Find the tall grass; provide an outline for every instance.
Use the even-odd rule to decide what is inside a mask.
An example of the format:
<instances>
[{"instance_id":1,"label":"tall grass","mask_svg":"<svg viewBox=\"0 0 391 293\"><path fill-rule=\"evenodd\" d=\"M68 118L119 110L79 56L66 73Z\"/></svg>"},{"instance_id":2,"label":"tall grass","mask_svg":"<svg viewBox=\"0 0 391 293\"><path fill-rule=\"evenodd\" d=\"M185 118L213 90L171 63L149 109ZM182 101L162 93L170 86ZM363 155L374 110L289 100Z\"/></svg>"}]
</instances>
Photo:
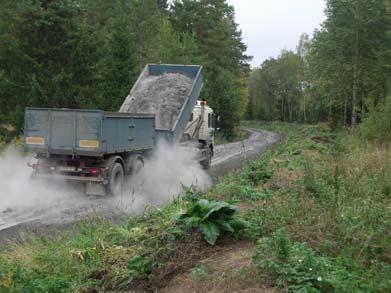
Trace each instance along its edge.
<instances>
[{"instance_id":1,"label":"tall grass","mask_svg":"<svg viewBox=\"0 0 391 293\"><path fill-rule=\"evenodd\" d=\"M287 125L275 124L270 127L285 133L286 140L272 152L272 161L267 156L260 160L267 160L268 169L273 170L273 177L264 186L273 187L273 194L264 204L249 211L247 219L255 225L250 231L250 236L256 239L273 235L274 232L284 228L290 240L296 243L306 243L317 255L335 258L336 271L346 270L349 274L349 278L342 281L351 284L351 288L334 283L334 291L342 287L346 291L369 290L380 291L391 288L391 280L387 276L391 271L391 188L391 153L387 144L367 143L360 134L341 131L337 134L330 132L326 125L314 126L290 125L287 132ZM279 281L284 273L280 270ZM344 265L340 267L341 259ZM299 280L292 280L293 284ZM315 281L312 286L317 286ZM283 270L287 269L284 264Z\"/></svg>"}]
</instances>

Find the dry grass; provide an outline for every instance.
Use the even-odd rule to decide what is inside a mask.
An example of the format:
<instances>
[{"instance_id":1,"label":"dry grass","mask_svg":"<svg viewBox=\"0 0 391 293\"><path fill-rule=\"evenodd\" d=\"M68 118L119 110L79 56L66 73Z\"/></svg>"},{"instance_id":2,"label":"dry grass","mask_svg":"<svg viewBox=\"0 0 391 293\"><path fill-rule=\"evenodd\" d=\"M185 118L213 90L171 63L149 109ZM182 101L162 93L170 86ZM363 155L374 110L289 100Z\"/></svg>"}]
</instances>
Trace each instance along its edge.
<instances>
[{"instance_id":1,"label":"dry grass","mask_svg":"<svg viewBox=\"0 0 391 293\"><path fill-rule=\"evenodd\" d=\"M276 290L266 285L261 285L258 277L254 278L250 278L252 254L254 246L251 242L242 241L235 243L228 243L223 246L217 247L211 255L198 261L193 268L175 276L171 281L161 292L169 293L174 292L235 292L276 292ZM202 279L198 278L194 274L194 269L199 269L205 272Z\"/></svg>"}]
</instances>

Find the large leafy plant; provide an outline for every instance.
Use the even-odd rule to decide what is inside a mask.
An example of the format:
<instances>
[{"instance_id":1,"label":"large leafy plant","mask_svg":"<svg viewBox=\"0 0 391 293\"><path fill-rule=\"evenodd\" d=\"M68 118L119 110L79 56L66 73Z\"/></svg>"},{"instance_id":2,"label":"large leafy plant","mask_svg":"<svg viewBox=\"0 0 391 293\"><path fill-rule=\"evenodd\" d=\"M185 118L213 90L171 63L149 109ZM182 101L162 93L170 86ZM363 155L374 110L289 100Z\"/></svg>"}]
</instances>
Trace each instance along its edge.
<instances>
[{"instance_id":1,"label":"large leafy plant","mask_svg":"<svg viewBox=\"0 0 391 293\"><path fill-rule=\"evenodd\" d=\"M181 214L180 219L191 227L199 229L209 244L214 245L220 235L224 232L233 233L246 227L249 224L241 218L237 213L238 209L237 207L221 201L211 201L204 199L200 199L189 207L185 212Z\"/></svg>"}]
</instances>

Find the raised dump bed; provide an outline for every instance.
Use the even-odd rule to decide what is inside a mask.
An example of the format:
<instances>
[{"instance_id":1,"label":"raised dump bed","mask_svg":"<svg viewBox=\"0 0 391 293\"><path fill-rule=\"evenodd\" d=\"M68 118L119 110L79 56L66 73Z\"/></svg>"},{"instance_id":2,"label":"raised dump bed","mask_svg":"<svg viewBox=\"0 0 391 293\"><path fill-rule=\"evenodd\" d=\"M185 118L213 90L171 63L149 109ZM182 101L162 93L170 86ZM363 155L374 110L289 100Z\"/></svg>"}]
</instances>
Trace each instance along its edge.
<instances>
[{"instance_id":1,"label":"raised dump bed","mask_svg":"<svg viewBox=\"0 0 391 293\"><path fill-rule=\"evenodd\" d=\"M156 136L171 142L176 142L180 139L191 116L194 107L200 94L203 84L202 67L195 65L169 65L147 64L143 71L121 107L120 112L125 113L150 114L156 116Z\"/></svg>"},{"instance_id":2,"label":"raised dump bed","mask_svg":"<svg viewBox=\"0 0 391 293\"><path fill-rule=\"evenodd\" d=\"M150 149L154 146L155 136L155 115L105 112L98 110L51 109L41 108L25 108L25 150L29 152L34 152L38 154L46 154L48 157L53 154L58 155L87 156L103 156L109 154L122 153Z\"/></svg>"}]
</instances>

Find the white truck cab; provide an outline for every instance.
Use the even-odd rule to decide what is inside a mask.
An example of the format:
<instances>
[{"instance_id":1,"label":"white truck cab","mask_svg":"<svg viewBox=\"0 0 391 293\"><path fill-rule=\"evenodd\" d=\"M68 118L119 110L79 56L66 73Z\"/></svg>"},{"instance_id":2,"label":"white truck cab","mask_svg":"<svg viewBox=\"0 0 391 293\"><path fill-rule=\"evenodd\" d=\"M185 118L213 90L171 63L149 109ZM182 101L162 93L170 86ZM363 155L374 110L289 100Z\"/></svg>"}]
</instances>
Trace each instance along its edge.
<instances>
[{"instance_id":1,"label":"white truck cab","mask_svg":"<svg viewBox=\"0 0 391 293\"><path fill-rule=\"evenodd\" d=\"M214 143L216 128L216 116L213 111L213 109L209 107L206 101L197 101L183 136L183 141L192 141L198 143L198 148L202 151L200 163L207 170L210 166L211 162L214 152Z\"/></svg>"}]
</instances>

